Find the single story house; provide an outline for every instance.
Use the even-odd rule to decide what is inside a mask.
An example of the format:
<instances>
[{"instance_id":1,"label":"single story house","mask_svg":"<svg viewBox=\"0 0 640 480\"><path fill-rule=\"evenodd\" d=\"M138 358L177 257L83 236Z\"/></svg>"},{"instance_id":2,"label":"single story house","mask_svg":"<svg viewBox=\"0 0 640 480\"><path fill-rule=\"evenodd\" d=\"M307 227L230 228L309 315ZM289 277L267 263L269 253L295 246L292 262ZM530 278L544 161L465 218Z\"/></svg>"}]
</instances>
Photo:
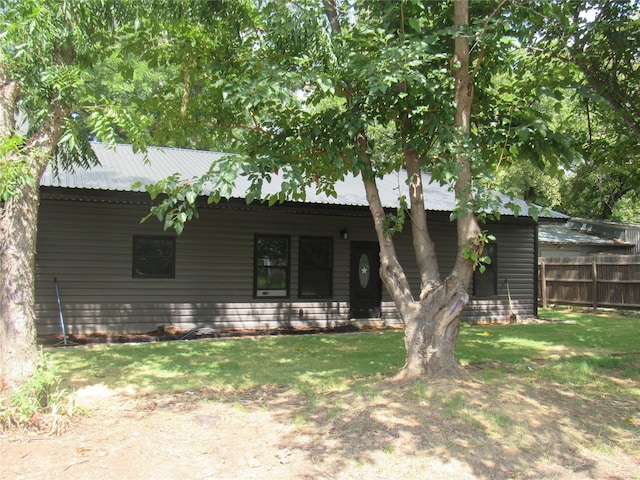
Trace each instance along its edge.
<instances>
[{"instance_id":1,"label":"single story house","mask_svg":"<svg viewBox=\"0 0 640 480\"><path fill-rule=\"evenodd\" d=\"M539 254L540 258L579 257L600 254L627 254L640 253L640 225L625 224L607 221L601 221L573 218L564 223L546 223L542 222L539 226L538 240L539 246Z\"/></svg>"},{"instance_id":2,"label":"single story house","mask_svg":"<svg viewBox=\"0 0 640 480\"><path fill-rule=\"evenodd\" d=\"M178 171L186 178L204 173L222 154L171 148L149 148L147 163L127 145L110 146L94 143L100 166L54 175L50 168L42 178L36 261L36 313L38 334L60 333L60 306L68 333L113 333L150 332L162 325L175 325L185 330L202 327L218 329L268 329L309 326L327 328L348 324L354 318L376 318L389 324L401 324L395 306L383 289L378 273L378 246L362 182L352 176L336 184L336 198L308 190L305 202L288 202L270 207L260 202L245 202L246 179L240 178L231 198L209 206L203 197L199 218L190 222L179 237L153 218L141 223L152 202L146 192L131 187L136 182L153 183ZM506 320L514 312L520 319L537 315L537 224L529 217L515 215L503 208L500 222L485 225L496 238L489 251L494 260L483 275L477 272L471 289L473 299L462 318L468 322ZM453 192L434 183L427 185L425 199L442 274L451 270L455 256L455 224L448 219L454 204ZM420 279L413 258L410 230L396 235L398 256L416 290ZM379 186L384 207L395 210L399 190L406 188L405 181L396 174L380 179ZM278 177L262 189L278 190Z\"/></svg>"}]
</instances>

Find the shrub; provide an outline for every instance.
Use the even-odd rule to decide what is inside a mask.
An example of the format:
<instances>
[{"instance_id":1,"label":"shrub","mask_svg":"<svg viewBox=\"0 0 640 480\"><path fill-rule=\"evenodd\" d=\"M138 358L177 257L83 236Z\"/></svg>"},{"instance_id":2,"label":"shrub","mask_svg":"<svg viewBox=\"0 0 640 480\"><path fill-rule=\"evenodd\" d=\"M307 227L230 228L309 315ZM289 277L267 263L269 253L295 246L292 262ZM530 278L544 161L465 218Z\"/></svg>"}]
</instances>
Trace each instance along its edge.
<instances>
[{"instance_id":1,"label":"shrub","mask_svg":"<svg viewBox=\"0 0 640 480\"><path fill-rule=\"evenodd\" d=\"M44 431L49 429L49 434L60 434L66 427L74 411L72 396L60 386L62 380L51 365L48 355L41 353L38 358L38 362L32 376L24 382L20 389L12 393L6 402L0 405L0 430L22 429Z\"/></svg>"}]
</instances>

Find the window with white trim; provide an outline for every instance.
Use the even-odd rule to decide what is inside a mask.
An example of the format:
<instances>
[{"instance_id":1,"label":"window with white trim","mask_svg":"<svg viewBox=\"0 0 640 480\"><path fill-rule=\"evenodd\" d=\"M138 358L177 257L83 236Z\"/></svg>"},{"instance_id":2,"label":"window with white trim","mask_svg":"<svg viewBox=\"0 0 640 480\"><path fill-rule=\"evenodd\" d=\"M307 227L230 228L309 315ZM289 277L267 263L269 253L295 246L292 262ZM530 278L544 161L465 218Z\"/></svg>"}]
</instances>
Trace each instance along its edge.
<instances>
[{"instance_id":1,"label":"window with white trim","mask_svg":"<svg viewBox=\"0 0 640 480\"><path fill-rule=\"evenodd\" d=\"M265 235L255 235L254 240L254 296L258 298L265 297L289 297L290 273L290 238L287 236Z\"/></svg>"}]
</instances>

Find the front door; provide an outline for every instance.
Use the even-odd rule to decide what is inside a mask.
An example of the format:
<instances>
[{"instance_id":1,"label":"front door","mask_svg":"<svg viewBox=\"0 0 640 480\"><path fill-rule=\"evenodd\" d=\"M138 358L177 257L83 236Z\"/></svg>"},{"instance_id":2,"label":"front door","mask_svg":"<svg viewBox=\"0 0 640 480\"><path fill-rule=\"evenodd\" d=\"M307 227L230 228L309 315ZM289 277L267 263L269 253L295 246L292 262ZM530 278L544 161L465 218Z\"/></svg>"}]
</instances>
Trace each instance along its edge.
<instances>
[{"instance_id":1,"label":"front door","mask_svg":"<svg viewBox=\"0 0 640 480\"><path fill-rule=\"evenodd\" d=\"M377 242L351 242L351 249L350 272L350 318L381 318L382 285L379 273L380 262L379 259L379 248Z\"/></svg>"}]
</instances>

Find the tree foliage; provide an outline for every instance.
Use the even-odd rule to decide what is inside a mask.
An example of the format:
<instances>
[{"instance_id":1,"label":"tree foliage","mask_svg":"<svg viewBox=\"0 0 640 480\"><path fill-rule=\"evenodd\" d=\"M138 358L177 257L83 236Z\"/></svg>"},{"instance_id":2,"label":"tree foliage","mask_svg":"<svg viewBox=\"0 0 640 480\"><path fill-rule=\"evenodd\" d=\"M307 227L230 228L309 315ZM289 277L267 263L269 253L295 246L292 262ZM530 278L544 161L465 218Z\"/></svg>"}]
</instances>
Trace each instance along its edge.
<instances>
[{"instance_id":1,"label":"tree foliage","mask_svg":"<svg viewBox=\"0 0 640 480\"><path fill-rule=\"evenodd\" d=\"M600 2L581 1L544 3L539 1L529 7L537 14L530 16L537 38L529 47L528 61L524 64L557 101L555 105L547 104L551 120L566 138L572 138L571 155L565 155L561 162L563 169L558 172L562 178L562 200L558 208L571 215L599 218L614 218L617 202L639 203L640 133L638 128L640 116L640 60L637 47L640 42L640 5L635 0L609 0ZM554 167L545 161L539 167L553 174ZM622 220L638 220L631 212L617 217ZM529 185L519 192L525 194L534 185ZM538 178L540 174L533 174L531 179Z\"/></svg>"},{"instance_id":2,"label":"tree foliage","mask_svg":"<svg viewBox=\"0 0 640 480\"><path fill-rule=\"evenodd\" d=\"M36 359L34 302L35 254L39 198L38 183L49 163L56 169L93 165L97 161L89 145L89 134L108 140L116 139L117 132L127 132L135 145L143 147L145 134L140 122L121 105L110 101L109 91L96 80L100 65L110 57L120 39L136 33L135 11L129 3L105 0L97 2L59 0L4 0L0 6L0 177L0 265L0 391L16 389L33 371Z\"/></svg>"}]
</instances>

